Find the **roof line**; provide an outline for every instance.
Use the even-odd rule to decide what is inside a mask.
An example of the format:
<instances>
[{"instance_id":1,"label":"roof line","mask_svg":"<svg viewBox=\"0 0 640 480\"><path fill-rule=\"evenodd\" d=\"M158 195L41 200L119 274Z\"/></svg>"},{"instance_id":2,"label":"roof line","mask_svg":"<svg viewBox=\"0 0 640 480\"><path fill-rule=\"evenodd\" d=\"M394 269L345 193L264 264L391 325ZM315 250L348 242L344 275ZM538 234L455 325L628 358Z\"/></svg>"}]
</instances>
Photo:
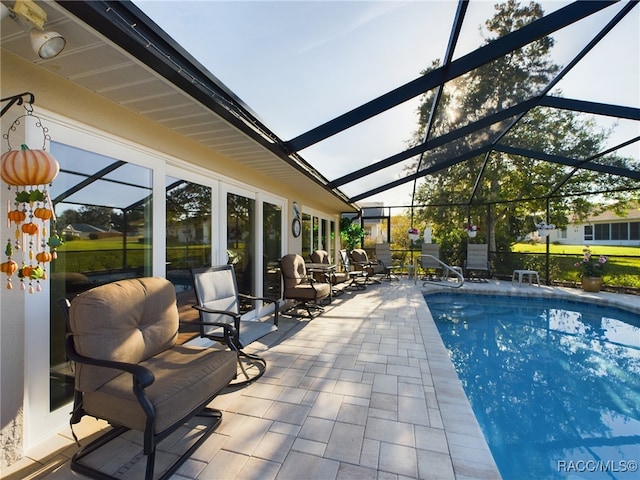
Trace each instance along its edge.
<instances>
[{"instance_id":1,"label":"roof line","mask_svg":"<svg viewBox=\"0 0 640 480\"><path fill-rule=\"evenodd\" d=\"M329 181L299 155L293 154L284 148L284 142L258 119L256 115L221 82L209 72L137 7L130 1L113 2L102 0L57 0L57 3L151 69L270 152L346 204L355 207L347 195L337 189L328 186Z\"/></svg>"}]
</instances>

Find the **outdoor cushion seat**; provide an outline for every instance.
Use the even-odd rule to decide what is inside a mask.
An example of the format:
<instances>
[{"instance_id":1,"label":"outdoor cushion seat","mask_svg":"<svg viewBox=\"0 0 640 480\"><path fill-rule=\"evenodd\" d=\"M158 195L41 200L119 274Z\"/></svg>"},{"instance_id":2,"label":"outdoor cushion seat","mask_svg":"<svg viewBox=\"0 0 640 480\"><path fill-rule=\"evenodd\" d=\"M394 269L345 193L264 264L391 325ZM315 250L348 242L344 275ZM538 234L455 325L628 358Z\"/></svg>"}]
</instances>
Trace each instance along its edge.
<instances>
[{"instance_id":1,"label":"outdoor cushion seat","mask_svg":"<svg viewBox=\"0 0 640 480\"><path fill-rule=\"evenodd\" d=\"M316 250L310 254L310 258L312 263L326 264L329 265L331 264L329 254L326 250ZM338 272L334 270L328 276L328 280L334 285L346 282L350 280L349 274L345 272Z\"/></svg>"},{"instance_id":2,"label":"outdoor cushion seat","mask_svg":"<svg viewBox=\"0 0 640 480\"><path fill-rule=\"evenodd\" d=\"M297 303L293 307L301 306L305 308L309 317L313 317L312 311L322 311L323 309L319 302L331 295L331 284L324 282L318 282L312 277L307 274L305 264L303 257L297 254L289 254L282 257L280 264L283 281L283 299L288 300L293 300Z\"/></svg>"},{"instance_id":3,"label":"outdoor cushion seat","mask_svg":"<svg viewBox=\"0 0 640 480\"><path fill-rule=\"evenodd\" d=\"M372 277L376 276L385 276L386 269L384 265L377 262L372 262L369 258L367 252L363 249L355 249L350 252L351 262L355 269L361 271L365 274L367 283L382 283L377 279Z\"/></svg>"},{"instance_id":4,"label":"outdoor cushion seat","mask_svg":"<svg viewBox=\"0 0 640 480\"><path fill-rule=\"evenodd\" d=\"M231 338L234 334L233 327L225 325L228 349L181 345L177 344L179 320L174 286L165 278L149 277L124 280L96 287L80 294L70 302L64 299L60 302L66 317L67 338L66 347L68 358L75 363L74 405L70 421L71 425L79 423L84 415L88 415L108 421L112 426L107 432L83 447L72 457L71 470L96 478L114 478L99 469L90 455L128 430L143 432L143 452L147 457L145 480L154 478L156 445L196 415L209 421L190 444L188 450L166 469L159 479L169 478L194 450L204 442L221 421L222 413L205 406L235 378L237 353Z\"/></svg>"},{"instance_id":5,"label":"outdoor cushion seat","mask_svg":"<svg viewBox=\"0 0 640 480\"><path fill-rule=\"evenodd\" d=\"M210 349L178 345L138 364L154 373L155 381L145 391L149 401L153 404L157 419L154 425L154 434L163 431L182 419L185 410L192 411L199 406L198 400L225 388L236 373L235 362L229 362L227 355L210 356ZM135 430L145 431L146 416L132 389L130 375L123 373L93 391L86 392L83 399L83 407L86 413L105 419L113 424L126 425Z\"/></svg>"}]
</instances>

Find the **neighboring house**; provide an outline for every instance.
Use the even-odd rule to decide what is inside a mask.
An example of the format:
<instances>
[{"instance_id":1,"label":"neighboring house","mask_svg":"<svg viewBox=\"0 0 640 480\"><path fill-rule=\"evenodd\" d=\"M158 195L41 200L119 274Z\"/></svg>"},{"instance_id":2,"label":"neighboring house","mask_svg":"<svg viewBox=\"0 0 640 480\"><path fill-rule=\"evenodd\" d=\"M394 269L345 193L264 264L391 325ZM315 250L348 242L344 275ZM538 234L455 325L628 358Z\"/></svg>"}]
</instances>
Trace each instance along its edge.
<instances>
[{"instance_id":1,"label":"neighboring house","mask_svg":"<svg viewBox=\"0 0 640 480\"><path fill-rule=\"evenodd\" d=\"M376 243L386 243L387 241L386 220L391 220L385 213L384 203L380 202L372 202L370 203L359 203L358 205L361 209L362 224L365 231L365 238L373 240ZM353 220L357 219L360 220L360 217L355 214L347 213L342 215Z\"/></svg>"},{"instance_id":2,"label":"neighboring house","mask_svg":"<svg viewBox=\"0 0 640 480\"><path fill-rule=\"evenodd\" d=\"M584 221L576 221L569 224L566 228L551 230L549 237L551 242L562 244L602 245L621 246L640 246L640 208L630 209L624 217L617 216L614 212L608 211L589 217Z\"/></svg>"},{"instance_id":3,"label":"neighboring house","mask_svg":"<svg viewBox=\"0 0 640 480\"><path fill-rule=\"evenodd\" d=\"M211 224L210 220L206 220L196 225L168 224L167 227L167 238L172 238L182 244L208 244L211 240L210 236L211 228Z\"/></svg>"},{"instance_id":4,"label":"neighboring house","mask_svg":"<svg viewBox=\"0 0 640 480\"><path fill-rule=\"evenodd\" d=\"M377 243L387 243L387 233L385 228L386 222L383 221L386 219L384 205L382 202L373 202L371 203L362 203L358 205L362 208L363 223L363 227L365 230L365 235Z\"/></svg>"},{"instance_id":5,"label":"neighboring house","mask_svg":"<svg viewBox=\"0 0 640 480\"><path fill-rule=\"evenodd\" d=\"M69 224L61 230L62 235L66 238L73 237L81 239L91 239L92 235L103 234L107 232L103 229L101 229L92 225L82 223L82 224L73 223L75 224Z\"/></svg>"}]
</instances>

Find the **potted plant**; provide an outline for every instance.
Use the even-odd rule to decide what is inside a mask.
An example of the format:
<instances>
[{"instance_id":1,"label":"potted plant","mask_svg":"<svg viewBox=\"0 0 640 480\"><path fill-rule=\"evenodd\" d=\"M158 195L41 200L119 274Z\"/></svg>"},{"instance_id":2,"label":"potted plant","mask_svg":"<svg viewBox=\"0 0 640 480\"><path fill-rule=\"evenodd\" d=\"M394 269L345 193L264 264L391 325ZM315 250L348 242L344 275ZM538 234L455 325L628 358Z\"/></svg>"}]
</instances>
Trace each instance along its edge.
<instances>
[{"instance_id":1,"label":"potted plant","mask_svg":"<svg viewBox=\"0 0 640 480\"><path fill-rule=\"evenodd\" d=\"M574 265L582 274L581 282L583 290L589 292L597 292L601 290L605 266L608 259L604 256L596 257L592 256L589 248L585 247L583 250L583 257L582 261L576 262Z\"/></svg>"},{"instance_id":2,"label":"potted plant","mask_svg":"<svg viewBox=\"0 0 640 480\"><path fill-rule=\"evenodd\" d=\"M471 223L469 223L469 224L465 226L465 230L470 238L472 238L476 237L479 227Z\"/></svg>"},{"instance_id":3,"label":"potted plant","mask_svg":"<svg viewBox=\"0 0 640 480\"><path fill-rule=\"evenodd\" d=\"M539 236L543 238L548 236L551 230L555 229L555 225L553 224L547 224L547 223L543 221L536 224L536 228Z\"/></svg>"},{"instance_id":4,"label":"potted plant","mask_svg":"<svg viewBox=\"0 0 640 480\"><path fill-rule=\"evenodd\" d=\"M408 236L411 242L412 242L416 241L419 237L419 230L414 227L412 227L408 229Z\"/></svg>"},{"instance_id":5,"label":"potted plant","mask_svg":"<svg viewBox=\"0 0 640 480\"><path fill-rule=\"evenodd\" d=\"M364 237L365 232L362 226L357 223L353 223L349 218L342 218L340 226L340 235L344 245L346 249L350 251L358 247Z\"/></svg>"}]
</instances>

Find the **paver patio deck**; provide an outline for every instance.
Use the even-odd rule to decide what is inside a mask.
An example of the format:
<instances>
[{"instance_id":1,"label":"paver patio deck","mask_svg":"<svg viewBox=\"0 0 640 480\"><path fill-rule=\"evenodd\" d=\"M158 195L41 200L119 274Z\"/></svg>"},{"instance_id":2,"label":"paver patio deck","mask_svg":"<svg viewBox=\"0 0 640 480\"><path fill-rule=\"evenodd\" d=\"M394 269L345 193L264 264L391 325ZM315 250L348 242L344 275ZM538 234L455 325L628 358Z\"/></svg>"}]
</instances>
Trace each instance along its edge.
<instances>
[{"instance_id":1,"label":"paver patio deck","mask_svg":"<svg viewBox=\"0 0 640 480\"><path fill-rule=\"evenodd\" d=\"M431 285L421 288L405 278L398 282L388 282L337 297L324 313L311 321L283 318L280 329L253 346L268 360L267 373L254 384L219 395L210 405L224 411L223 421L216 431L174 475L174 479L388 479L497 479L499 473L423 298L423 291L443 288ZM76 448L66 428L12 467L2 478L60 480L84 478L71 472L68 461ZM100 459L106 466L123 479L141 479L145 461L139 461L140 442L136 434L129 434L127 438L114 444ZM159 456L157 470L181 446L188 442L191 430L185 428L163 447L168 453ZM518 294L584 295L578 290L523 286L517 289ZM464 289L471 291L515 291L510 282L492 281L486 284L465 284ZM603 303L616 302L635 308L637 296L599 293L597 298ZM83 438L105 426L104 422L85 418L75 431Z\"/></svg>"}]
</instances>

